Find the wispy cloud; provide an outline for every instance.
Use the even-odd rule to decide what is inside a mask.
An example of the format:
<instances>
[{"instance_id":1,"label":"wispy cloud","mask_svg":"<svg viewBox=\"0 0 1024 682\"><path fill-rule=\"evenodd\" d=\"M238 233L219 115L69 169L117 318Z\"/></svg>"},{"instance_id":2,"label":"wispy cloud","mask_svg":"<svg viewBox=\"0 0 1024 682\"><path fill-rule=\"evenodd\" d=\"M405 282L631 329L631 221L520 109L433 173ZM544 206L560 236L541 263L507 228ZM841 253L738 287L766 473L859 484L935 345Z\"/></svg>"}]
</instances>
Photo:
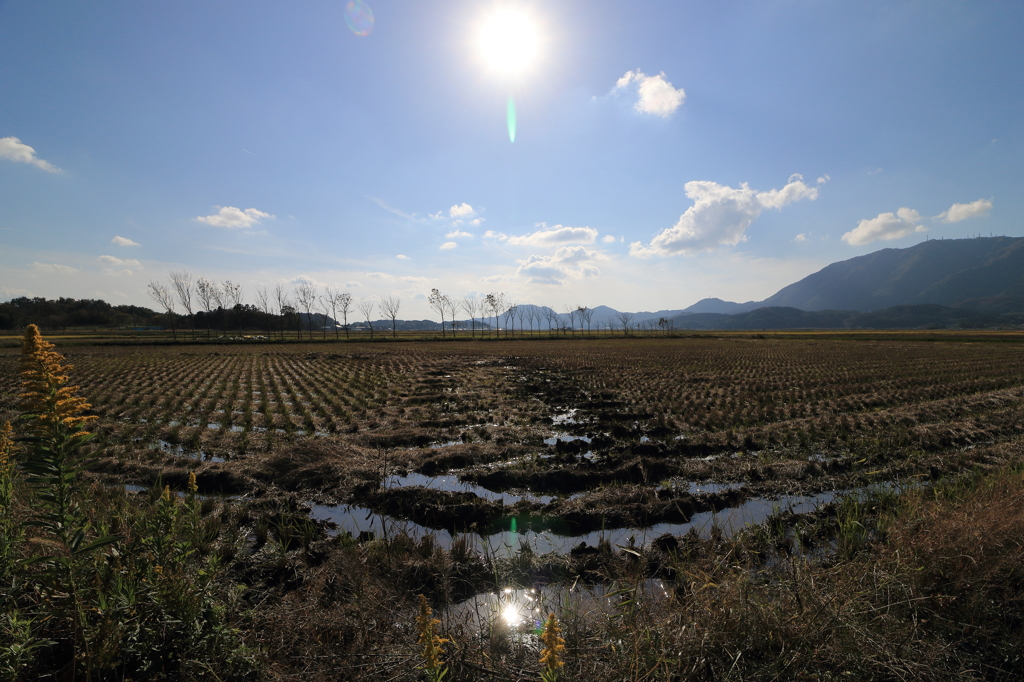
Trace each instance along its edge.
<instances>
[{"instance_id":1,"label":"wispy cloud","mask_svg":"<svg viewBox=\"0 0 1024 682\"><path fill-rule=\"evenodd\" d=\"M137 260L133 259L122 259L108 255L102 255L97 258L97 262L108 267L118 266L129 267L141 267L141 263Z\"/></svg>"},{"instance_id":2,"label":"wispy cloud","mask_svg":"<svg viewBox=\"0 0 1024 682\"><path fill-rule=\"evenodd\" d=\"M512 237L508 238L508 243L516 245L545 246L576 243L581 244L591 244L596 240L598 233L596 229L588 227L570 227L558 225L549 228L541 222L542 229L526 235Z\"/></svg>"},{"instance_id":3,"label":"wispy cloud","mask_svg":"<svg viewBox=\"0 0 1024 682\"><path fill-rule=\"evenodd\" d=\"M937 216L936 217L944 222L949 223L957 222L971 218L987 216L991 211L993 204L991 200L984 199L980 199L973 202L965 204L957 203L953 204L950 208Z\"/></svg>"},{"instance_id":4,"label":"wispy cloud","mask_svg":"<svg viewBox=\"0 0 1024 682\"><path fill-rule=\"evenodd\" d=\"M473 234L463 231L457 229L452 231L445 234L446 239L470 238L473 238Z\"/></svg>"},{"instance_id":5,"label":"wispy cloud","mask_svg":"<svg viewBox=\"0 0 1024 682\"><path fill-rule=\"evenodd\" d=\"M37 157L34 148L21 142L19 138L15 137L5 137L0 139L0 159L8 160L19 163L24 163L32 165L51 173L59 173L62 171L48 162Z\"/></svg>"},{"instance_id":6,"label":"wispy cloud","mask_svg":"<svg viewBox=\"0 0 1024 682\"><path fill-rule=\"evenodd\" d=\"M120 236L116 236L112 238L110 243L113 244L124 247L140 246L140 244L130 239Z\"/></svg>"},{"instance_id":7,"label":"wispy cloud","mask_svg":"<svg viewBox=\"0 0 1024 682\"><path fill-rule=\"evenodd\" d=\"M453 241L449 241L442 244L439 248L441 250L449 250L457 248L458 244Z\"/></svg>"},{"instance_id":8,"label":"wispy cloud","mask_svg":"<svg viewBox=\"0 0 1024 682\"><path fill-rule=\"evenodd\" d=\"M681 88L674 88L672 84L666 80L664 72L654 76L648 76L639 70L628 72L617 81L613 93L635 88L637 99L633 107L637 112L667 118L673 114L683 103L685 99L685 91Z\"/></svg>"},{"instance_id":9,"label":"wispy cloud","mask_svg":"<svg viewBox=\"0 0 1024 682\"><path fill-rule=\"evenodd\" d=\"M400 260L412 260L407 255L401 254L399 254L395 257Z\"/></svg>"},{"instance_id":10,"label":"wispy cloud","mask_svg":"<svg viewBox=\"0 0 1024 682\"><path fill-rule=\"evenodd\" d=\"M926 228L921 224L922 218L917 211L906 207L901 207L894 213L889 212L879 214L876 218L859 220L858 226L842 236L842 240L854 246L866 245L875 241L887 241L901 238L915 232L923 232Z\"/></svg>"},{"instance_id":11,"label":"wispy cloud","mask_svg":"<svg viewBox=\"0 0 1024 682\"><path fill-rule=\"evenodd\" d=\"M778 210L790 203L806 199L813 200L818 197L818 187L805 184L801 175L793 174L784 187L760 192L750 189L746 182L736 189L710 181L692 181L685 184L686 196L694 201L673 227L665 229L654 237L648 246L636 241L630 244L630 255L641 257L679 255L712 250L721 245L735 245L746 239L745 231L762 212L769 209ZM826 182L823 177L818 183Z\"/></svg>"},{"instance_id":12,"label":"wispy cloud","mask_svg":"<svg viewBox=\"0 0 1024 682\"><path fill-rule=\"evenodd\" d=\"M273 215L260 211L254 208L242 209L230 206L214 207L219 209L217 213L209 216L196 217L195 220L212 226L226 228L248 228L259 223L263 219L275 217Z\"/></svg>"},{"instance_id":13,"label":"wispy cloud","mask_svg":"<svg viewBox=\"0 0 1024 682\"><path fill-rule=\"evenodd\" d=\"M76 268L69 266L59 264L49 263L33 262L29 265L37 272L42 273L67 274L72 274L78 272Z\"/></svg>"}]
</instances>

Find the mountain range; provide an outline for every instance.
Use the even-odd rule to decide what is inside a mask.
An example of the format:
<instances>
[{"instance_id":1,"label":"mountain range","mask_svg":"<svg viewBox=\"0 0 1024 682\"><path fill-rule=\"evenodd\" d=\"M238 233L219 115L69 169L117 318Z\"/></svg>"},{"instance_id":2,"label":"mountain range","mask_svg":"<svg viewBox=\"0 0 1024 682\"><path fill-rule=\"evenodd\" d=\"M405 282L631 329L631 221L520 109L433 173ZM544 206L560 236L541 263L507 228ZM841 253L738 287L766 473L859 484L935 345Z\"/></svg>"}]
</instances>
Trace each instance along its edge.
<instances>
[{"instance_id":1,"label":"mountain range","mask_svg":"<svg viewBox=\"0 0 1024 682\"><path fill-rule=\"evenodd\" d=\"M649 326L664 318L676 329L876 328L981 327L1024 324L1024 238L1004 237L980 237L967 239L929 240L905 249L890 248L834 263L784 288L764 300L739 303L708 297L684 309L632 313L631 325ZM597 306L590 321L594 327L621 326L619 312L606 306ZM559 324L568 324L568 314L558 314Z\"/></svg>"}]
</instances>

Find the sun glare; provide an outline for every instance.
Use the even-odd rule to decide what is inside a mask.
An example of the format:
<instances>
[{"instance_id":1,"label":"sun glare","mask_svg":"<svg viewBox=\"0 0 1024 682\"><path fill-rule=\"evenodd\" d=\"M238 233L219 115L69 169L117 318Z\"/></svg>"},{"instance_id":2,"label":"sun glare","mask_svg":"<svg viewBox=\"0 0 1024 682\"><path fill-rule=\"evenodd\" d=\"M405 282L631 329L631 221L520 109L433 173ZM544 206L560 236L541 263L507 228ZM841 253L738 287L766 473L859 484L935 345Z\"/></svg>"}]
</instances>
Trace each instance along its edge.
<instances>
[{"instance_id":1,"label":"sun glare","mask_svg":"<svg viewBox=\"0 0 1024 682\"><path fill-rule=\"evenodd\" d=\"M521 9L505 8L496 11L483 20L477 36L477 44L481 57L488 68L499 74L507 76L517 76L523 74L537 59L540 46L540 35L535 21Z\"/></svg>"}]
</instances>

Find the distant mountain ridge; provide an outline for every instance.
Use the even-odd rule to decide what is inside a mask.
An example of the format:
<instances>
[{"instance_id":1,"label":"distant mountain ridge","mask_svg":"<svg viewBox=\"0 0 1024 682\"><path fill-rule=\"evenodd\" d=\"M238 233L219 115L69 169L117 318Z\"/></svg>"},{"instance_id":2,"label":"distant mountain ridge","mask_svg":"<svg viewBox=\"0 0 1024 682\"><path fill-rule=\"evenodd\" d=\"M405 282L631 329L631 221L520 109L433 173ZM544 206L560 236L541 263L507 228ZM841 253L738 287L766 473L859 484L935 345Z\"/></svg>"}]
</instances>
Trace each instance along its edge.
<instances>
[{"instance_id":1,"label":"distant mountain ridge","mask_svg":"<svg viewBox=\"0 0 1024 682\"><path fill-rule=\"evenodd\" d=\"M791 307L808 311L833 310L855 310L867 312L903 305L934 304L953 308L973 299L1024 296L1024 238L991 237L953 240L929 240L905 249L886 249L832 264L788 286L761 302L759 307Z\"/></svg>"}]
</instances>

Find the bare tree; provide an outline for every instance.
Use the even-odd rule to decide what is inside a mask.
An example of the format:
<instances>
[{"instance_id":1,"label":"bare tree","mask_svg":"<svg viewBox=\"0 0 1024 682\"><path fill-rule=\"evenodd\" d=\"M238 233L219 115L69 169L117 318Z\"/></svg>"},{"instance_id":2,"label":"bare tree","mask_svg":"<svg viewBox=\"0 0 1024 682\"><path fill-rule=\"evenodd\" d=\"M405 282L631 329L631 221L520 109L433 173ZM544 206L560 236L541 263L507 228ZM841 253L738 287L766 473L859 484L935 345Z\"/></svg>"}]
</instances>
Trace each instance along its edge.
<instances>
[{"instance_id":1,"label":"bare tree","mask_svg":"<svg viewBox=\"0 0 1024 682\"><path fill-rule=\"evenodd\" d=\"M190 321L193 341L195 340L195 332L193 308L193 297L195 285L192 275L184 271L179 272L171 272L170 275L172 286L179 302L182 306L188 316Z\"/></svg>"},{"instance_id":2,"label":"bare tree","mask_svg":"<svg viewBox=\"0 0 1024 682\"><path fill-rule=\"evenodd\" d=\"M517 307L517 303L510 302L503 315L505 319L506 333L506 338L509 334L509 329L511 329L513 339L514 337L514 327L515 315Z\"/></svg>"},{"instance_id":3,"label":"bare tree","mask_svg":"<svg viewBox=\"0 0 1024 682\"><path fill-rule=\"evenodd\" d=\"M548 327L549 333L553 330L557 330L558 319L558 315L551 307L546 307L544 310L544 315L548 323Z\"/></svg>"},{"instance_id":4,"label":"bare tree","mask_svg":"<svg viewBox=\"0 0 1024 682\"><path fill-rule=\"evenodd\" d=\"M292 307L289 297L282 284L278 283L275 287L274 294L274 299L277 305L278 312L282 319L282 323L281 338L284 339L286 328L286 310Z\"/></svg>"},{"instance_id":5,"label":"bare tree","mask_svg":"<svg viewBox=\"0 0 1024 682\"><path fill-rule=\"evenodd\" d=\"M370 330L370 338L373 338L372 316L373 316L376 304L372 299L366 298L359 301L358 308L362 313L366 320Z\"/></svg>"},{"instance_id":6,"label":"bare tree","mask_svg":"<svg viewBox=\"0 0 1024 682\"><path fill-rule=\"evenodd\" d=\"M256 291L255 298L257 306L266 317L268 328L268 339L272 336L271 319L272 314L270 293L266 286L261 284L256 286Z\"/></svg>"},{"instance_id":7,"label":"bare tree","mask_svg":"<svg viewBox=\"0 0 1024 682\"><path fill-rule=\"evenodd\" d=\"M577 314L581 322L581 329L584 322L586 325L588 336L591 331L591 320L594 310L585 306L579 306L577 309Z\"/></svg>"},{"instance_id":8,"label":"bare tree","mask_svg":"<svg viewBox=\"0 0 1024 682\"><path fill-rule=\"evenodd\" d=\"M212 281L204 277L199 277L196 284L196 292L205 312L209 340L210 336L211 319L215 303L218 303L219 295L219 287Z\"/></svg>"},{"instance_id":9,"label":"bare tree","mask_svg":"<svg viewBox=\"0 0 1024 682\"><path fill-rule=\"evenodd\" d=\"M317 298L317 294L315 285L309 282L303 281L296 285L295 293L299 306L306 314L306 320L310 341L313 337L312 326L312 310ZM302 335L302 325L300 316L299 327L299 334L300 340Z\"/></svg>"},{"instance_id":10,"label":"bare tree","mask_svg":"<svg viewBox=\"0 0 1024 682\"><path fill-rule=\"evenodd\" d=\"M347 319L348 314L351 312L353 304L353 298L350 292L340 292L335 295L335 304L342 313L346 334L346 338L349 338L349 329Z\"/></svg>"},{"instance_id":11,"label":"bare tree","mask_svg":"<svg viewBox=\"0 0 1024 682\"><path fill-rule=\"evenodd\" d=\"M534 325L538 318L538 311L535 305L531 305L527 310L526 316L530 324L531 328L531 337L534 332Z\"/></svg>"},{"instance_id":12,"label":"bare tree","mask_svg":"<svg viewBox=\"0 0 1024 682\"><path fill-rule=\"evenodd\" d=\"M471 337L475 337L475 320L479 302L478 299L470 297L463 297L460 303L461 309L469 315L471 322Z\"/></svg>"},{"instance_id":13,"label":"bare tree","mask_svg":"<svg viewBox=\"0 0 1024 682\"><path fill-rule=\"evenodd\" d=\"M392 321L393 334L393 338L397 338L396 323L396 319L398 315L400 306L400 298L396 296L381 296L380 305L384 316Z\"/></svg>"},{"instance_id":14,"label":"bare tree","mask_svg":"<svg viewBox=\"0 0 1024 682\"><path fill-rule=\"evenodd\" d=\"M447 303L444 295L441 294L437 288L432 288L431 293L428 298L428 302L432 309L438 313L441 317L442 335L443 339L445 337L444 326L444 318L447 307Z\"/></svg>"},{"instance_id":15,"label":"bare tree","mask_svg":"<svg viewBox=\"0 0 1024 682\"><path fill-rule=\"evenodd\" d=\"M172 336L176 342L176 333L174 317L174 298L170 290L164 284L157 282L151 282L148 286L148 294L160 307L164 309L170 321L172 328Z\"/></svg>"},{"instance_id":16,"label":"bare tree","mask_svg":"<svg viewBox=\"0 0 1024 682\"><path fill-rule=\"evenodd\" d=\"M622 326L624 334L628 334L629 324L633 317L633 313L619 312L616 315L616 316Z\"/></svg>"},{"instance_id":17,"label":"bare tree","mask_svg":"<svg viewBox=\"0 0 1024 682\"><path fill-rule=\"evenodd\" d=\"M325 292L322 299L325 310L334 321L334 330L336 334L336 341L339 336L337 324L337 299L339 294L336 289L328 285L325 288Z\"/></svg>"},{"instance_id":18,"label":"bare tree","mask_svg":"<svg viewBox=\"0 0 1024 682\"><path fill-rule=\"evenodd\" d=\"M240 307L242 300L242 284L233 284L230 280L226 280L223 284L222 293L222 300L226 309L235 311L239 330L239 336L243 335L241 326L242 320L242 311Z\"/></svg>"},{"instance_id":19,"label":"bare tree","mask_svg":"<svg viewBox=\"0 0 1024 682\"><path fill-rule=\"evenodd\" d=\"M574 336L575 332L576 318L577 309L565 303L563 306L565 314L567 314L569 318L569 324L570 330Z\"/></svg>"},{"instance_id":20,"label":"bare tree","mask_svg":"<svg viewBox=\"0 0 1024 682\"><path fill-rule=\"evenodd\" d=\"M326 296L325 294L321 294L318 298L319 303L323 312L322 329L322 339L326 341L327 320L331 319L332 305L332 298L328 289Z\"/></svg>"},{"instance_id":21,"label":"bare tree","mask_svg":"<svg viewBox=\"0 0 1024 682\"><path fill-rule=\"evenodd\" d=\"M457 300L450 296L446 295L443 298L443 307L449 314L451 321L451 328L453 339L456 335L456 327L455 318L459 305Z\"/></svg>"},{"instance_id":22,"label":"bare tree","mask_svg":"<svg viewBox=\"0 0 1024 682\"><path fill-rule=\"evenodd\" d=\"M486 296L486 304L495 319L495 334L500 337L499 315L505 310L505 294L501 292L492 292Z\"/></svg>"},{"instance_id":23,"label":"bare tree","mask_svg":"<svg viewBox=\"0 0 1024 682\"><path fill-rule=\"evenodd\" d=\"M522 337L524 332L523 327L523 322L525 317L527 313L527 309L525 305L517 305L516 307L515 316L519 324L520 328L520 336Z\"/></svg>"}]
</instances>

